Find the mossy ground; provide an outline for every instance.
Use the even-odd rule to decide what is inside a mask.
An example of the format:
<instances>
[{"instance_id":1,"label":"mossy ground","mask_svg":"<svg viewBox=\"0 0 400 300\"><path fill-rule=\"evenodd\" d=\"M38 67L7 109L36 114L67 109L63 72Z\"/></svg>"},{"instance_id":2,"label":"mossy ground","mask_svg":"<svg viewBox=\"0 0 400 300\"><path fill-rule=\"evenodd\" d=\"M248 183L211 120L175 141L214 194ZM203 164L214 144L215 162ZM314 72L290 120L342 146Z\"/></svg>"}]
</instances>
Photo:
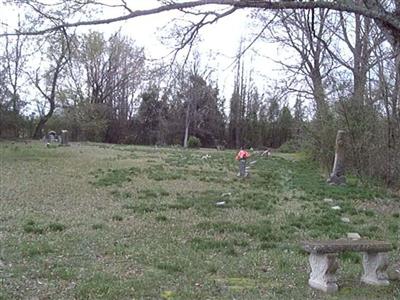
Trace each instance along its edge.
<instances>
[{"instance_id":1,"label":"mossy ground","mask_svg":"<svg viewBox=\"0 0 400 300\"><path fill-rule=\"evenodd\" d=\"M394 279L388 287L363 286L359 281L361 271L360 254L347 252L341 255L341 266L338 272L339 292L331 296L308 288L308 257L299 247L299 241L306 239L328 239L345 237L347 232L357 232L366 238L391 241L396 249L390 253L391 268L400 264L399 223L400 200L379 188L362 184L355 178L349 177L346 187L332 187L325 184L325 179L316 166L299 155L279 154L267 159L253 155L252 160L258 160L251 168L251 177L243 180L236 178L237 167L233 151L198 150L95 144L74 144L70 147L47 148L41 143L15 143L1 142L0 147L0 283L0 299L38 298L45 299L341 299L400 299L400 282ZM350 223L341 222L341 217L349 217ZM331 210L334 205L341 206L340 210ZM216 202L226 202L218 207ZM202 158L206 153L210 158Z\"/></svg>"}]
</instances>

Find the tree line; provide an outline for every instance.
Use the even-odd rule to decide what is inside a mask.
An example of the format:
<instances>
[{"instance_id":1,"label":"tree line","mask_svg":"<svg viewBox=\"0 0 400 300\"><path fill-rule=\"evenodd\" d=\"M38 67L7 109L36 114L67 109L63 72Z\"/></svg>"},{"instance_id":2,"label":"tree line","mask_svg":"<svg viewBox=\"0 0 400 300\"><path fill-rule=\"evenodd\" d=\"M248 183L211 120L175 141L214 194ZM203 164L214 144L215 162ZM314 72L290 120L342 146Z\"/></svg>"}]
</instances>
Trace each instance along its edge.
<instances>
[{"instance_id":1,"label":"tree line","mask_svg":"<svg viewBox=\"0 0 400 300\"><path fill-rule=\"evenodd\" d=\"M146 66L145 49L136 47L134 41L117 33L108 38L101 33L93 31L81 36L76 36L67 40L61 35L54 39L45 51L49 60L49 66L43 70L36 69L33 73L26 75L36 89L42 101L36 102L35 114L24 115L24 107L29 103L18 95L21 90L4 90L0 107L3 121L0 128L2 136L20 136L40 138L49 130L68 129L72 140L84 140L113 143L130 143L152 145L168 145L185 144L190 136L197 137L202 145L206 147L222 146L229 147L239 147L243 145L254 147L278 147L290 138L291 127L293 118L288 107L282 105L278 94L267 100L251 82L244 84L243 81L252 81L244 73L239 71L235 80L235 90L230 101L230 111L225 106L226 99L220 94L216 81L211 79L209 68L201 65L198 59L183 66L175 65L167 68L160 66ZM3 76L3 86L13 86L6 75L11 72L9 64L18 62L13 56L4 55ZM169 82L165 83L167 77Z\"/></svg>"},{"instance_id":2,"label":"tree line","mask_svg":"<svg viewBox=\"0 0 400 300\"><path fill-rule=\"evenodd\" d=\"M256 30L252 39L272 41L293 52L292 60L279 62L288 76L268 89L257 87L248 70L252 68L242 60L247 50L239 48L236 64L233 94L228 100L222 97L215 78L211 76L210 66L204 66L195 59L182 66L178 64L153 66L147 63L145 49L136 46L134 41L117 33L107 38L95 31L83 35L67 34L66 30L71 27L119 20L104 20L68 23L54 17L52 23L58 25L40 30L25 29L21 34L4 34L0 79L3 83L0 87L1 134L41 136L44 129L69 129L73 139L121 143L160 144L181 144L187 146L190 136L197 137L204 147L220 145L237 148L241 146L306 149L326 168L332 164L335 136L338 129L346 129L348 142L346 152L349 167L358 175L379 177L392 186L400 181L400 45L400 2L395 0L387 2L368 0L346 4L333 1L319 1L315 2L215 1L225 7L224 12L214 13L209 10L199 10L192 14L197 18L186 28L180 29L178 49L189 47L201 28L240 9L252 8L249 14ZM176 3L171 0L155 11L135 11L125 6L127 19L164 10L179 9L186 13L188 9L205 5L202 1ZM38 68L26 72L27 59L22 50L33 40L41 48L43 61ZM28 98L22 88L27 81L35 89L38 101ZM36 6L34 11L42 11L41 18L54 14L44 6ZM25 107L29 106L31 111L34 103L36 115L27 116ZM67 12L72 15L80 9L71 6ZM289 108L288 98L294 100ZM274 9L270 13L263 9Z\"/></svg>"}]
</instances>

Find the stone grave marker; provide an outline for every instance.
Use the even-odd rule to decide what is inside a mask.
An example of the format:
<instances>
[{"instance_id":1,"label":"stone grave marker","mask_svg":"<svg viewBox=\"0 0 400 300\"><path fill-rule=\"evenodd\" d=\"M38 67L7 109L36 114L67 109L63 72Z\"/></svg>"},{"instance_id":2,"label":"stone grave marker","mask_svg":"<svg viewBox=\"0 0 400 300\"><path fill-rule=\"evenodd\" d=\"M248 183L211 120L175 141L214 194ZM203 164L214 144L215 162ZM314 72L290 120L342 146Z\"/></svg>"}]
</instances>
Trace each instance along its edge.
<instances>
[{"instance_id":1,"label":"stone grave marker","mask_svg":"<svg viewBox=\"0 0 400 300\"><path fill-rule=\"evenodd\" d=\"M331 184L332 185L343 185L346 183L345 172L345 142L346 134L344 130L339 130L337 134L336 141L335 157L334 162L332 173L331 172L329 179L328 177L327 183Z\"/></svg>"},{"instance_id":2,"label":"stone grave marker","mask_svg":"<svg viewBox=\"0 0 400 300\"><path fill-rule=\"evenodd\" d=\"M69 130L62 130L61 133L61 145L64 146L69 146L68 131Z\"/></svg>"}]
</instances>

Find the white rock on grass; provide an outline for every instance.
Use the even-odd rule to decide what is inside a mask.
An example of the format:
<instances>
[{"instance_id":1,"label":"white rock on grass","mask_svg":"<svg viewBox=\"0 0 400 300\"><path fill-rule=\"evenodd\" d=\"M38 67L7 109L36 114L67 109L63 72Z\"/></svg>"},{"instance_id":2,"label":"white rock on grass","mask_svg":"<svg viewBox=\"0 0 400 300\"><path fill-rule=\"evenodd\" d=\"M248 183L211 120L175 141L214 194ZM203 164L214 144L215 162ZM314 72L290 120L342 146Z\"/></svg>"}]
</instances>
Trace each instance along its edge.
<instances>
[{"instance_id":1,"label":"white rock on grass","mask_svg":"<svg viewBox=\"0 0 400 300\"><path fill-rule=\"evenodd\" d=\"M345 223L350 223L350 219L346 217L341 217L341 221Z\"/></svg>"},{"instance_id":2,"label":"white rock on grass","mask_svg":"<svg viewBox=\"0 0 400 300\"><path fill-rule=\"evenodd\" d=\"M347 238L354 240L362 239L361 238L361 236L357 233L347 233Z\"/></svg>"},{"instance_id":3,"label":"white rock on grass","mask_svg":"<svg viewBox=\"0 0 400 300\"><path fill-rule=\"evenodd\" d=\"M325 202L330 203L334 202L333 201L333 199L327 198L326 198L322 200Z\"/></svg>"},{"instance_id":4,"label":"white rock on grass","mask_svg":"<svg viewBox=\"0 0 400 300\"><path fill-rule=\"evenodd\" d=\"M230 192L226 192L228 193L224 193L220 196L223 197L230 196L233 194Z\"/></svg>"}]
</instances>

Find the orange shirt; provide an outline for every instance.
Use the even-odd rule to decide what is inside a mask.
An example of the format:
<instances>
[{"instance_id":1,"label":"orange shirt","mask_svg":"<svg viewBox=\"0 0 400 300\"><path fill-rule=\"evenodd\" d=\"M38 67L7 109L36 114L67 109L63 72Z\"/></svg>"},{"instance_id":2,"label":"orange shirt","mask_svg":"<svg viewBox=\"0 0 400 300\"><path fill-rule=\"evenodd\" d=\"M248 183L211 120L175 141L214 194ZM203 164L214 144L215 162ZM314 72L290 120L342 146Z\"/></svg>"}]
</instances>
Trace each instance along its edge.
<instances>
[{"instance_id":1,"label":"orange shirt","mask_svg":"<svg viewBox=\"0 0 400 300\"><path fill-rule=\"evenodd\" d=\"M236 156L236 160L244 159L248 159L246 158L250 157L250 155L247 151L243 150L240 150Z\"/></svg>"}]
</instances>

